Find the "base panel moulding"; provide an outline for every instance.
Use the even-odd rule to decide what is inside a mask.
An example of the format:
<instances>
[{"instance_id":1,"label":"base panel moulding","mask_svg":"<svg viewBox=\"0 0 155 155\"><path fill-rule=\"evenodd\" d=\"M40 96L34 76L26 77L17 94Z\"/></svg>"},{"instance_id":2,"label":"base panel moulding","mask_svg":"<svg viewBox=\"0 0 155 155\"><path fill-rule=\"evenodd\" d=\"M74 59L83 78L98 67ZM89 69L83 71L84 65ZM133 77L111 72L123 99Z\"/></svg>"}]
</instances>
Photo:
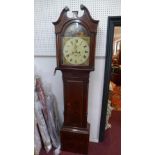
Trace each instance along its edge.
<instances>
[{"instance_id":1,"label":"base panel moulding","mask_svg":"<svg viewBox=\"0 0 155 155\"><path fill-rule=\"evenodd\" d=\"M61 150L64 151L78 153L84 154L88 154L89 137L89 133L90 127L88 123L87 128L77 128L64 126L61 130Z\"/></svg>"}]
</instances>

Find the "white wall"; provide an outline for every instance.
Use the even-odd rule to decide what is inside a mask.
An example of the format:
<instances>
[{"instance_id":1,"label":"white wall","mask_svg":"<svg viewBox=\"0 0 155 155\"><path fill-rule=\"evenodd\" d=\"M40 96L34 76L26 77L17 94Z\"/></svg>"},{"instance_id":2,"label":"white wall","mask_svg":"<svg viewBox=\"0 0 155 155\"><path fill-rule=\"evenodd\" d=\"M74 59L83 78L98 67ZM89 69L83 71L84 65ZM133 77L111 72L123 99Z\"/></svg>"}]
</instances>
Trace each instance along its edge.
<instances>
[{"instance_id":1,"label":"white wall","mask_svg":"<svg viewBox=\"0 0 155 155\"><path fill-rule=\"evenodd\" d=\"M80 4L84 4L90 11L91 14L94 19L100 20L98 28L97 37L96 52L95 67L95 71L90 73L89 93L88 106L88 121L91 125L90 132L90 141L98 142L99 130L101 109L103 89L104 70L105 58L105 53L107 25L107 16L116 16L120 15L120 0L99 0L97 1L91 0L47 0L35 0L34 19L35 19L34 24L35 38L34 42L35 46L34 52L35 56L35 66L37 66L38 71L41 75L43 80L52 85L52 92L56 95L58 102L59 109L61 113L61 118L63 118L63 90L62 75L59 70L54 77L53 73L56 66L56 60L55 53L56 55L55 42L55 38L54 27L52 24L52 22L57 20L59 16L61 11L65 6L69 7L71 11L74 10L79 10ZM82 14L81 10L79 13L81 16ZM68 15L71 16L70 12Z\"/></svg>"}]
</instances>

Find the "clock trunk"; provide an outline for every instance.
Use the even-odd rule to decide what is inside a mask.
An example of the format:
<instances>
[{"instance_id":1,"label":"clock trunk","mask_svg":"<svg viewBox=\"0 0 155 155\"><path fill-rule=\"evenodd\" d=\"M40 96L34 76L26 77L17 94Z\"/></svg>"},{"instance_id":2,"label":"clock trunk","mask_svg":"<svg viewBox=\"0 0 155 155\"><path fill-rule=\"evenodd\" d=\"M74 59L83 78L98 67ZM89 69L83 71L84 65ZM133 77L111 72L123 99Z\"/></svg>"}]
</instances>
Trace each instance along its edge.
<instances>
[{"instance_id":1,"label":"clock trunk","mask_svg":"<svg viewBox=\"0 0 155 155\"><path fill-rule=\"evenodd\" d=\"M63 73L64 93L64 125L62 129L61 130L61 134L62 150L69 151L77 153L82 153L86 154L88 153L89 133L89 125L87 122L87 103L89 76L89 72L80 71L75 71L69 72L71 71L64 71Z\"/></svg>"},{"instance_id":2,"label":"clock trunk","mask_svg":"<svg viewBox=\"0 0 155 155\"><path fill-rule=\"evenodd\" d=\"M67 126L72 126L76 127L85 128L87 127L87 104L88 88L89 76L89 72L77 71L72 72L68 71L64 71L66 72L63 72L64 92L64 125Z\"/></svg>"}]
</instances>

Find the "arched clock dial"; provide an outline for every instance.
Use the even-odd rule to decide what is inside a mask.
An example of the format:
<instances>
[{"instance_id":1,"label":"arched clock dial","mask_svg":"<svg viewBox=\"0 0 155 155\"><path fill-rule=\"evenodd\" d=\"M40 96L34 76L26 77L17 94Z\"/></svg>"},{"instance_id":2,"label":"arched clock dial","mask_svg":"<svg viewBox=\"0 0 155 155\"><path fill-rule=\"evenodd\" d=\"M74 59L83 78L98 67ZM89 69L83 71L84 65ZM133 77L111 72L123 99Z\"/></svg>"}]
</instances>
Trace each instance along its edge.
<instances>
[{"instance_id":1,"label":"arched clock dial","mask_svg":"<svg viewBox=\"0 0 155 155\"><path fill-rule=\"evenodd\" d=\"M79 65L83 64L88 61L89 55L89 51L90 51L88 42L82 38L80 37L72 37L72 38L66 41L64 45L63 51L63 55L65 59L67 62L68 63L74 65Z\"/></svg>"}]
</instances>

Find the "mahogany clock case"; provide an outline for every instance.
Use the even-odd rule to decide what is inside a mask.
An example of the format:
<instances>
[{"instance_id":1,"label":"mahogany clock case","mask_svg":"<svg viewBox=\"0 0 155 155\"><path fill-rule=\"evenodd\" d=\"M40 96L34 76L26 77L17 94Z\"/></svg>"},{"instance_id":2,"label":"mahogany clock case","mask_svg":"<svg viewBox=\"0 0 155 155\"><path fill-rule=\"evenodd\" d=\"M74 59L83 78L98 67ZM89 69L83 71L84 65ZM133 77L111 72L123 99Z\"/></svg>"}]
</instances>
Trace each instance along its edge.
<instances>
[{"instance_id":1,"label":"mahogany clock case","mask_svg":"<svg viewBox=\"0 0 155 155\"><path fill-rule=\"evenodd\" d=\"M58 20L53 23L55 27L56 39L56 51L57 65L56 70L61 70L63 79L64 99L64 122L63 126L61 130L61 146L63 151L67 151L86 154L88 153L89 135L90 126L87 122L87 113L88 95L89 73L94 70L95 52L96 40L97 26L99 21L92 18L87 8L83 5L79 6L84 12L82 16L78 17L77 15L72 18L67 17L67 13L70 9L66 6L62 11ZM89 62L84 65L77 65L67 64L63 62L63 53L62 55L63 48L62 39L65 35L66 29L73 23L80 25L86 30L87 37L91 38L90 39L89 46ZM75 11L73 12L77 14L79 12Z\"/></svg>"}]
</instances>

